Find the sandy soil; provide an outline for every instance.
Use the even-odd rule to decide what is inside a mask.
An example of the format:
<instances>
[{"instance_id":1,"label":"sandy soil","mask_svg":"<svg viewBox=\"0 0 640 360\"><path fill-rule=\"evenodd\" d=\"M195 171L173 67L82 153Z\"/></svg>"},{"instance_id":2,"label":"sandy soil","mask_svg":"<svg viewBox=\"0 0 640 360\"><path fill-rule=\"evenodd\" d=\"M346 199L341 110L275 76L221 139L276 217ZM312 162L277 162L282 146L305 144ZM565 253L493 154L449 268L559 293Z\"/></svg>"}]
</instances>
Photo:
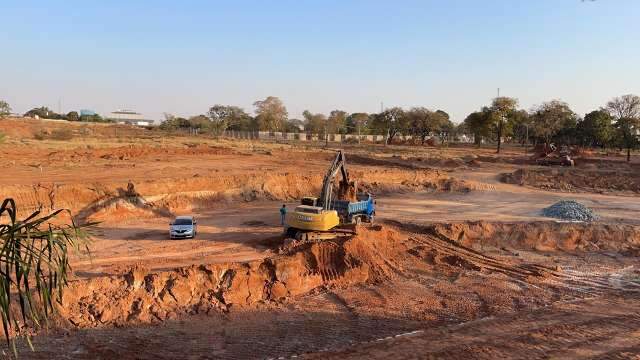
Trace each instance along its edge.
<instances>
[{"instance_id":1,"label":"sandy soil","mask_svg":"<svg viewBox=\"0 0 640 360\"><path fill-rule=\"evenodd\" d=\"M298 145L218 140L199 137L165 137L124 127L72 125L76 138L68 142L34 140L33 132L61 127L61 122L9 121L0 123L9 140L0 145L0 197L15 197L24 215L38 209L69 208L79 221L99 220L90 254L72 254L73 278L51 328L34 336L35 352L28 352L29 358L262 358L301 355L312 357L350 357L453 358L626 356L640 353L633 334L638 331L637 310L633 297L640 288L637 257L640 252L640 231L637 162L626 164L618 158L600 154L580 160L573 170L534 167L520 148L508 148L498 156L490 149L360 145L346 146L348 166L361 187L377 195L379 225L361 231L356 237L321 243L298 243L282 238L277 209L283 202L293 208L300 197L317 193L325 169L334 152L317 144ZM559 223L540 215L541 209L569 197L594 209L601 219L592 224ZM174 215L193 214L199 219L199 237L192 240L167 240L168 223ZM136 197L124 194L129 180L135 185ZM30 351L20 342L21 353ZM589 177L606 179L591 183Z\"/></svg>"},{"instance_id":2,"label":"sandy soil","mask_svg":"<svg viewBox=\"0 0 640 360\"><path fill-rule=\"evenodd\" d=\"M339 352L324 352L305 358L340 359L385 359L392 358L399 359L438 358L461 359L490 359L503 358L536 359L561 358L566 359L589 358L636 359L640 350L640 341L638 336L640 328L640 319L637 315L640 308L636 293L621 292L586 300L567 302L558 302L550 307L498 318L488 318L457 325L400 334L365 344L361 344Z\"/></svg>"}]
</instances>

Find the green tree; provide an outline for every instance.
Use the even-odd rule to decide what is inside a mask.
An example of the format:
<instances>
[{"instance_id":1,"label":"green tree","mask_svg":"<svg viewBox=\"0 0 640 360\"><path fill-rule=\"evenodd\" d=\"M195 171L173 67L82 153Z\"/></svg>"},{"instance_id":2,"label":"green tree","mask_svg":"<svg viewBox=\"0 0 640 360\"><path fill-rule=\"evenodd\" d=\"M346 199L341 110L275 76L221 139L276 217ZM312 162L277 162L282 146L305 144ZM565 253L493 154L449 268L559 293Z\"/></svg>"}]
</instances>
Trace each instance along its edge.
<instances>
[{"instance_id":1,"label":"green tree","mask_svg":"<svg viewBox=\"0 0 640 360\"><path fill-rule=\"evenodd\" d=\"M212 130L212 123L210 119L210 118L205 115L200 114L200 115L191 116L187 120L189 124L189 127L193 129L197 129L205 131Z\"/></svg>"},{"instance_id":2,"label":"green tree","mask_svg":"<svg viewBox=\"0 0 640 360\"><path fill-rule=\"evenodd\" d=\"M331 111L327 120L328 124L327 125L329 133L334 134L346 134L346 121L348 114L344 111L338 110Z\"/></svg>"},{"instance_id":3,"label":"green tree","mask_svg":"<svg viewBox=\"0 0 640 360\"><path fill-rule=\"evenodd\" d=\"M448 131L442 127L449 122L447 113L435 111L435 112L423 107L415 107L407 111L405 115L409 126L409 130L412 136L419 137L423 146L427 137L433 134L440 134L441 130Z\"/></svg>"},{"instance_id":4,"label":"green tree","mask_svg":"<svg viewBox=\"0 0 640 360\"><path fill-rule=\"evenodd\" d=\"M559 134L564 129L575 128L577 120L577 115L572 111L567 103L559 100L553 100L542 104L533 110L532 119L533 129L536 137L542 140L547 144L551 143L553 138Z\"/></svg>"},{"instance_id":5,"label":"green tree","mask_svg":"<svg viewBox=\"0 0 640 360\"><path fill-rule=\"evenodd\" d=\"M66 120L71 121L78 121L80 120L80 116L79 116L78 112L75 111L71 111L65 116Z\"/></svg>"},{"instance_id":6,"label":"green tree","mask_svg":"<svg viewBox=\"0 0 640 360\"><path fill-rule=\"evenodd\" d=\"M169 130L186 129L191 128L192 124L188 121L190 120L180 117L176 117L175 115L167 113L163 113L164 119L160 124L159 128L163 130Z\"/></svg>"},{"instance_id":7,"label":"green tree","mask_svg":"<svg viewBox=\"0 0 640 360\"><path fill-rule=\"evenodd\" d=\"M263 100L254 102L256 117L260 130L277 131L281 128L288 118L288 113L286 108L280 99L276 97L270 96Z\"/></svg>"},{"instance_id":8,"label":"green tree","mask_svg":"<svg viewBox=\"0 0 640 360\"><path fill-rule=\"evenodd\" d=\"M327 117L323 114L318 113L314 114L307 110L303 111L304 123L304 127L306 132L311 133L318 134L324 138L325 130L328 125Z\"/></svg>"},{"instance_id":9,"label":"green tree","mask_svg":"<svg viewBox=\"0 0 640 360\"><path fill-rule=\"evenodd\" d=\"M7 116L11 113L12 109L11 108L7 102L3 100L0 100L0 119L1 119Z\"/></svg>"},{"instance_id":10,"label":"green tree","mask_svg":"<svg viewBox=\"0 0 640 360\"><path fill-rule=\"evenodd\" d=\"M578 122L576 128L578 137L582 145L591 146L597 146L604 147L611 143L615 130L613 126L613 118L606 110L600 109L591 112L585 115L584 119Z\"/></svg>"},{"instance_id":11,"label":"green tree","mask_svg":"<svg viewBox=\"0 0 640 360\"><path fill-rule=\"evenodd\" d=\"M438 109L440 110L436 110L436 113L441 115L442 117L448 121L450 121L450 115L446 112L442 110Z\"/></svg>"},{"instance_id":12,"label":"green tree","mask_svg":"<svg viewBox=\"0 0 640 360\"><path fill-rule=\"evenodd\" d=\"M386 134L385 141L385 145L391 143L394 137L399 134L406 132L408 129L408 120L404 110L399 107L392 107L394 108L387 109L380 113L372 115L371 126L375 131Z\"/></svg>"},{"instance_id":13,"label":"green tree","mask_svg":"<svg viewBox=\"0 0 640 360\"><path fill-rule=\"evenodd\" d=\"M237 107L233 107L232 115L229 120L230 122L228 128L229 130L242 131L252 131L259 130L255 119L245 112L244 109Z\"/></svg>"},{"instance_id":14,"label":"green tree","mask_svg":"<svg viewBox=\"0 0 640 360\"><path fill-rule=\"evenodd\" d=\"M618 145L627 149L627 161L630 162L631 158L631 151L637 148L640 144L639 140L638 135L639 128L637 119L623 118L616 121L615 127L616 129L615 133L615 138Z\"/></svg>"},{"instance_id":15,"label":"green tree","mask_svg":"<svg viewBox=\"0 0 640 360\"><path fill-rule=\"evenodd\" d=\"M531 118L529 114L526 110L517 110L511 115L510 120L511 124L512 134L518 143L523 144L529 141L530 135L533 133L532 128L532 122Z\"/></svg>"},{"instance_id":16,"label":"green tree","mask_svg":"<svg viewBox=\"0 0 640 360\"><path fill-rule=\"evenodd\" d=\"M284 127L285 132L290 133L298 133L302 130L304 130L305 126L304 128L305 123L303 120L297 119L288 119L285 123L285 129Z\"/></svg>"},{"instance_id":17,"label":"green tree","mask_svg":"<svg viewBox=\"0 0 640 360\"><path fill-rule=\"evenodd\" d=\"M218 105L211 106L207 114L212 130L215 134L221 134L226 130L230 128L234 130L239 130L244 126L248 126L249 118L242 108L234 106Z\"/></svg>"},{"instance_id":18,"label":"green tree","mask_svg":"<svg viewBox=\"0 0 640 360\"><path fill-rule=\"evenodd\" d=\"M352 134L368 134L368 129L370 117L368 113L354 113L349 115L346 119L346 123L347 133Z\"/></svg>"},{"instance_id":19,"label":"green tree","mask_svg":"<svg viewBox=\"0 0 640 360\"><path fill-rule=\"evenodd\" d=\"M456 128L455 124L449 120L448 116L444 116L443 112L436 111L436 115L442 117L442 119L439 123L438 132L437 130L439 136L442 143L446 142L454 136L455 136Z\"/></svg>"},{"instance_id":20,"label":"green tree","mask_svg":"<svg viewBox=\"0 0 640 360\"><path fill-rule=\"evenodd\" d=\"M627 161L631 160L631 151L639 146L640 122L640 97L635 95L630 94L617 97L608 102L606 108L616 121L615 125L616 131L615 133L616 141L620 146L626 148L627 152Z\"/></svg>"},{"instance_id":21,"label":"green tree","mask_svg":"<svg viewBox=\"0 0 640 360\"><path fill-rule=\"evenodd\" d=\"M36 117L48 119L56 119L60 118L60 115L54 112L47 107L42 106L44 107L34 108L26 112L24 116L29 117Z\"/></svg>"},{"instance_id":22,"label":"green tree","mask_svg":"<svg viewBox=\"0 0 640 360\"><path fill-rule=\"evenodd\" d=\"M489 109L490 113L489 121L492 123L495 128L497 139L497 153L500 153L501 148L502 138L510 135L512 128L513 121L512 121L514 113L517 111L518 100L510 97L495 97Z\"/></svg>"},{"instance_id":23,"label":"green tree","mask_svg":"<svg viewBox=\"0 0 640 360\"><path fill-rule=\"evenodd\" d=\"M464 123L465 131L473 135L474 139L474 143L478 146L481 144L483 139L490 137L492 131L491 127L492 119L492 115L488 108L484 107L481 111L474 112L470 114L465 118Z\"/></svg>"}]
</instances>

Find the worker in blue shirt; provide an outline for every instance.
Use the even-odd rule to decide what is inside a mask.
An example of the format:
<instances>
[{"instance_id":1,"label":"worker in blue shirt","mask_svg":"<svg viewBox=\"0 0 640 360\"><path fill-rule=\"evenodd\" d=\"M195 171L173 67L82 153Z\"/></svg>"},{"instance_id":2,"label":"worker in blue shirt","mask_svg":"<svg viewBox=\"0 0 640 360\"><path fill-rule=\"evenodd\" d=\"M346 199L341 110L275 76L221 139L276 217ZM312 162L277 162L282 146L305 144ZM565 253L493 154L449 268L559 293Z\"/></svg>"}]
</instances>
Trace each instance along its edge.
<instances>
[{"instance_id":1,"label":"worker in blue shirt","mask_svg":"<svg viewBox=\"0 0 640 360\"><path fill-rule=\"evenodd\" d=\"M280 209L281 221L281 225L284 225L285 223L285 218L287 211L286 206L284 203Z\"/></svg>"}]
</instances>

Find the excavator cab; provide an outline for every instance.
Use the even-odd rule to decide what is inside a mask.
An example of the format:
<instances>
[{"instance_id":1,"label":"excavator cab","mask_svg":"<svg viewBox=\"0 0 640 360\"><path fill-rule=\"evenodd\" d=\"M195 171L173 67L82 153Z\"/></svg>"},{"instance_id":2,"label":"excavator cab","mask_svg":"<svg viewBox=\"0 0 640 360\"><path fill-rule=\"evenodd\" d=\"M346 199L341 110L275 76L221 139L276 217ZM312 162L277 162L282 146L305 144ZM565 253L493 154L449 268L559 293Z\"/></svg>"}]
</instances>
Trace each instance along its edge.
<instances>
[{"instance_id":1,"label":"excavator cab","mask_svg":"<svg viewBox=\"0 0 640 360\"><path fill-rule=\"evenodd\" d=\"M317 206L318 200L316 197L305 197L301 199L301 205L313 206L313 207Z\"/></svg>"},{"instance_id":2,"label":"excavator cab","mask_svg":"<svg viewBox=\"0 0 640 360\"><path fill-rule=\"evenodd\" d=\"M340 219L336 210L326 210L321 207L305 205L298 205L293 212L287 213L285 220L288 228L291 229L306 231L328 231L334 228L340 224Z\"/></svg>"}]
</instances>

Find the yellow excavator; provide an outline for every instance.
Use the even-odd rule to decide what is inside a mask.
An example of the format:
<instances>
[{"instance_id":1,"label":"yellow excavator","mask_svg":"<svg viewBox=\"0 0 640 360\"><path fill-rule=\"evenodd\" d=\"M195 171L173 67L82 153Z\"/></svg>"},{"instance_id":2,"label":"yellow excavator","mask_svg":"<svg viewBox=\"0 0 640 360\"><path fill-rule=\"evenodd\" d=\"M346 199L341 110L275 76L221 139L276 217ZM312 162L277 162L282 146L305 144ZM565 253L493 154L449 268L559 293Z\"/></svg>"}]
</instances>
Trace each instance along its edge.
<instances>
[{"instance_id":1,"label":"yellow excavator","mask_svg":"<svg viewBox=\"0 0 640 360\"><path fill-rule=\"evenodd\" d=\"M346 168L346 160L343 152L339 150L323 179L321 192L319 197L304 197L294 211L287 213L285 219L285 231L287 236L302 240L324 240L355 233L357 227L361 222L373 223L375 212L375 201L371 193L357 193L357 182L349 180L349 174ZM337 191L334 195L334 179L340 170L342 178L339 182Z\"/></svg>"}]
</instances>

